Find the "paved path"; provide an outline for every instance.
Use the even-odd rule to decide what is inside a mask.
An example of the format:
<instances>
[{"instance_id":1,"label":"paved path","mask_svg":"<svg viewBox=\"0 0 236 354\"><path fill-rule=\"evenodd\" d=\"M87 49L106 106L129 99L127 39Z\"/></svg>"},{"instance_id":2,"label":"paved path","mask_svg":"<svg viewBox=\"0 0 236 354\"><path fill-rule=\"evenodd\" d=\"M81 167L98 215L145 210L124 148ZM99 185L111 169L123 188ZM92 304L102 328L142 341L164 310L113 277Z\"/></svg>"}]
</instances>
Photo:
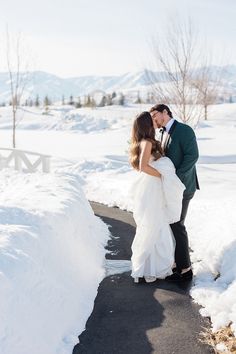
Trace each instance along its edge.
<instances>
[{"instance_id":1,"label":"paved path","mask_svg":"<svg viewBox=\"0 0 236 354\"><path fill-rule=\"evenodd\" d=\"M75 346L72 354L147 354L151 353L160 354L208 354L212 352L208 346L201 344L198 340L198 335L203 326L209 326L208 321L202 319L198 312L198 306L192 303L189 293L190 284L174 284L161 280L148 284L144 283L134 284L129 272L108 276L100 283L97 296L95 300L94 309L86 324L86 329L79 337L80 343ZM130 260L131 254L130 248L135 232L135 225L131 214L116 208L111 208L95 203L91 203L96 215L100 216L105 222L111 226L110 230L114 237L108 244L108 249L113 253L105 255L108 260Z\"/></svg>"}]
</instances>

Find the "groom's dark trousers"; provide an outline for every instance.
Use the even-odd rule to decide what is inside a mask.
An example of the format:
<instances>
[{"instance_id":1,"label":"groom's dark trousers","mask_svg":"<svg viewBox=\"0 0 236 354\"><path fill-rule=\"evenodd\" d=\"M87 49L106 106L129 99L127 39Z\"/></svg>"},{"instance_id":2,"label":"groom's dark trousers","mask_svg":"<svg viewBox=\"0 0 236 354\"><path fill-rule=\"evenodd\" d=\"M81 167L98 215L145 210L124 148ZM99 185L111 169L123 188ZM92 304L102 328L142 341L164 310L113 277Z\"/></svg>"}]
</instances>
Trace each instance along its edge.
<instances>
[{"instance_id":1,"label":"groom's dark trousers","mask_svg":"<svg viewBox=\"0 0 236 354\"><path fill-rule=\"evenodd\" d=\"M166 156L172 160L176 169L176 173L186 188L183 195L181 218L179 222L170 225L176 241L175 260L178 271L190 267L191 263L189 254L188 235L184 224L190 200L192 199L196 190L199 189L199 185L195 165L198 159L198 148L195 134L191 127L190 127L185 124L180 123L175 120L171 127L167 137L165 140L164 148Z\"/></svg>"},{"instance_id":2,"label":"groom's dark trousers","mask_svg":"<svg viewBox=\"0 0 236 354\"><path fill-rule=\"evenodd\" d=\"M180 271L191 266L191 263L189 254L189 250L188 235L184 224L190 200L194 197L194 193L190 194L183 197L182 204L182 208L180 221L172 224L170 226L172 230L176 242L175 255L175 261L177 265L177 270Z\"/></svg>"}]
</instances>

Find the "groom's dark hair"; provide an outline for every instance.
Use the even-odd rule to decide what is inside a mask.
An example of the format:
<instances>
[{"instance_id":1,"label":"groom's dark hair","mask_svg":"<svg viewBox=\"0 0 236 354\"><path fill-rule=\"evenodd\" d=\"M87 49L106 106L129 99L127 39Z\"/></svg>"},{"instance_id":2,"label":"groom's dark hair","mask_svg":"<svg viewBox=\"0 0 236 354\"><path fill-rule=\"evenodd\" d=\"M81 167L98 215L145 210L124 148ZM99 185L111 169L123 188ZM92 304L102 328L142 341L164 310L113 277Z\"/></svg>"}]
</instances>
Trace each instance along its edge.
<instances>
[{"instance_id":1,"label":"groom's dark hair","mask_svg":"<svg viewBox=\"0 0 236 354\"><path fill-rule=\"evenodd\" d=\"M165 109L166 110L168 115L169 115L169 117L173 118L172 112L171 112L169 107L167 105L163 104L157 104L150 109L150 113L154 111L157 111L162 113Z\"/></svg>"}]
</instances>

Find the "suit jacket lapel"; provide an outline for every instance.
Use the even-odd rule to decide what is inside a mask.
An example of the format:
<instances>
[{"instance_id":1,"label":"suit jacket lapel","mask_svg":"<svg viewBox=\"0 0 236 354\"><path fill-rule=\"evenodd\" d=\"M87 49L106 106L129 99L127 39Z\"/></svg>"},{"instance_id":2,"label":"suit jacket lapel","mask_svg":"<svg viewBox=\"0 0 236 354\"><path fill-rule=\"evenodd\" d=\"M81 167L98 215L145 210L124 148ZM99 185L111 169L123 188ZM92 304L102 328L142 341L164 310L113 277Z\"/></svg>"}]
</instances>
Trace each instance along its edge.
<instances>
[{"instance_id":1,"label":"suit jacket lapel","mask_svg":"<svg viewBox=\"0 0 236 354\"><path fill-rule=\"evenodd\" d=\"M175 128L178 123L175 119L170 129L169 134L170 136L172 134Z\"/></svg>"},{"instance_id":2,"label":"suit jacket lapel","mask_svg":"<svg viewBox=\"0 0 236 354\"><path fill-rule=\"evenodd\" d=\"M167 132L167 136L165 140L164 147L164 151L166 150L169 144L170 138L177 124L177 122L175 119L168 133Z\"/></svg>"}]
</instances>

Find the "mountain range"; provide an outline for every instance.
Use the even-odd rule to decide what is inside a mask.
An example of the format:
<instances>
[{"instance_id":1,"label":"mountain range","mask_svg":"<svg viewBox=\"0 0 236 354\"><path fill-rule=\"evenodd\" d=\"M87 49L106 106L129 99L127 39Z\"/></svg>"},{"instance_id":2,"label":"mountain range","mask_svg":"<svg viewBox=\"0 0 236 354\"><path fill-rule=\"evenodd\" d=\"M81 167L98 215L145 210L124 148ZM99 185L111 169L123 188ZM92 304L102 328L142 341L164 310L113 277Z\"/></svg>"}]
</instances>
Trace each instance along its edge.
<instances>
[{"instance_id":1,"label":"mountain range","mask_svg":"<svg viewBox=\"0 0 236 354\"><path fill-rule=\"evenodd\" d=\"M106 76L82 76L71 78L61 78L53 74L41 71L35 71L29 73L28 83L25 90L24 97L26 98L30 97L33 99L38 95L42 99L47 95L52 101L61 100L63 95L67 99L72 95L75 97L101 91L110 93L114 91L126 93L137 93L137 91L143 92L148 92L150 89L150 78L154 75L157 80L167 81L162 72L155 72L146 69L136 72L129 72L122 75ZM236 95L236 65L223 66L223 88L228 93L226 94ZM10 101L10 84L9 75L6 71L5 72L0 73L0 103ZM210 68L215 72L221 70L222 70L222 67L215 66Z\"/></svg>"}]
</instances>

